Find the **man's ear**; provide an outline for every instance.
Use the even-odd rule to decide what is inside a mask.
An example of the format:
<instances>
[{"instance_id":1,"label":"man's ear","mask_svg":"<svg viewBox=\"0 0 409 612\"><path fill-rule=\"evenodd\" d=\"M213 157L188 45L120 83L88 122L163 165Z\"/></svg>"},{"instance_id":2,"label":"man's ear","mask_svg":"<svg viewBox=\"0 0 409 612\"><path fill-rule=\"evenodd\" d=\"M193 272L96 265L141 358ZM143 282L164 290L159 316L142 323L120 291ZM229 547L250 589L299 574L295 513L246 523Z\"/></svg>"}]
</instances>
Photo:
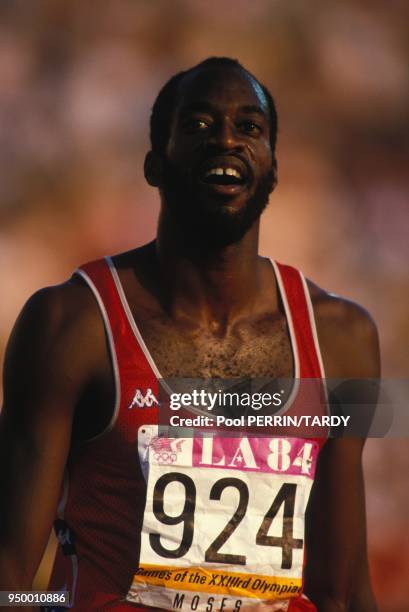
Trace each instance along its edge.
<instances>
[{"instance_id":1,"label":"man's ear","mask_svg":"<svg viewBox=\"0 0 409 612\"><path fill-rule=\"evenodd\" d=\"M162 182L162 172L163 166L161 157L156 153L149 151L145 157L144 168L144 175L149 185L156 187L160 187Z\"/></svg>"}]
</instances>

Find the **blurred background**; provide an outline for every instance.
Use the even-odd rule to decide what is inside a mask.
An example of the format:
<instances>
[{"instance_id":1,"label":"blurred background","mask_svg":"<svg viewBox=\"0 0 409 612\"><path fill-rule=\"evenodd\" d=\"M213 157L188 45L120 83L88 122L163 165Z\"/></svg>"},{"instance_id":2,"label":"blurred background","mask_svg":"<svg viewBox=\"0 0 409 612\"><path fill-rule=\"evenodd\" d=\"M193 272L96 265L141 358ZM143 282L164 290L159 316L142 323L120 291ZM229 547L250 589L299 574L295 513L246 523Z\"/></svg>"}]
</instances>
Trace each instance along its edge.
<instances>
[{"instance_id":1,"label":"blurred background","mask_svg":"<svg viewBox=\"0 0 409 612\"><path fill-rule=\"evenodd\" d=\"M408 369L409 316L408 164L409 52L409 4L403 0L314 0L106 0L102 2L79 0L2 0L0 4L0 257L2 296L0 303L0 348L1 356L14 321L25 300L39 287L62 282L82 262L144 243L154 237L159 195L145 184L141 167L148 147L148 122L150 109L161 85L174 73L212 55L227 55L238 59L269 87L277 101L280 128L278 146L279 184L263 217L261 253L301 268L317 284L361 303L372 313L380 329L384 378L407 378ZM381 612L408 612L409 541L408 444L406 439L368 440L365 455L370 566ZM52 544L40 569L37 585L45 585L52 551Z\"/></svg>"}]
</instances>

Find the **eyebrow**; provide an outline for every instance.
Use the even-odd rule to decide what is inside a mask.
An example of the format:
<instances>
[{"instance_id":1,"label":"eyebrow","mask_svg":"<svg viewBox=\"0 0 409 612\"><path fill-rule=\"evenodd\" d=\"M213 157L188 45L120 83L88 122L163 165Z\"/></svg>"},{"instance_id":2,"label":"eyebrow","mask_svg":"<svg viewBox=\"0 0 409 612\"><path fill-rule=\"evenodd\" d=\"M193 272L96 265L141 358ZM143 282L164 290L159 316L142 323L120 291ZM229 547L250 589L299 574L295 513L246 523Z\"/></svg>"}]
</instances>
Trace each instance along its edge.
<instances>
[{"instance_id":1,"label":"eyebrow","mask_svg":"<svg viewBox=\"0 0 409 612\"><path fill-rule=\"evenodd\" d=\"M193 102L184 106L180 109L180 114L186 114L190 112L211 112L214 110L214 106L211 104L205 101L200 101L196 102Z\"/></svg>"},{"instance_id":2,"label":"eyebrow","mask_svg":"<svg viewBox=\"0 0 409 612\"><path fill-rule=\"evenodd\" d=\"M197 102L193 102L181 108L180 112L181 116L190 112L212 112L216 109L211 103L204 101L199 101ZM261 116L267 119L267 114L263 108L257 105L246 105L238 108L237 110L246 114L256 114Z\"/></svg>"},{"instance_id":3,"label":"eyebrow","mask_svg":"<svg viewBox=\"0 0 409 612\"><path fill-rule=\"evenodd\" d=\"M266 113L260 106L256 105L245 105L247 106L240 107L240 109L239 110L245 113L252 114L252 113L260 115L264 117L267 117Z\"/></svg>"}]
</instances>

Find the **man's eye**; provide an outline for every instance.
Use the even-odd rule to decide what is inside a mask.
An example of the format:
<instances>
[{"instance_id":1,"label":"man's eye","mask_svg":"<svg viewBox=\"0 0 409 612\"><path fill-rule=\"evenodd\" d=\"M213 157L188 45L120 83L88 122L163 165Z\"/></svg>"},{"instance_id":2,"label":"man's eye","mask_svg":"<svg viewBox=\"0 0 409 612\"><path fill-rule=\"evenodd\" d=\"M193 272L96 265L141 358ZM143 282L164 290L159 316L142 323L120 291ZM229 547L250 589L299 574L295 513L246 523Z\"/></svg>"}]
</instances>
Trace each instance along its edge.
<instances>
[{"instance_id":1,"label":"man's eye","mask_svg":"<svg viewBox=\"0 0 409 612\"><path fill-rule=\"evenodd\" d=\"M194 132L206 130L209 126L209 124L205 121L201 119L191 119L187 121L186 122L184 128L189 132Z\"/></svg>"},{"instance_id":2,"label":"man's eye","mask_svg":"<svg viewBox=\"0 0 409 612\"><path fill-rule=\"evenodd\" d=\"M250 134L257 134L261 132L261 126L253 122L249 121L244 121L239 124L239 128L243 131Z\"/></svg>"}]
</instances>

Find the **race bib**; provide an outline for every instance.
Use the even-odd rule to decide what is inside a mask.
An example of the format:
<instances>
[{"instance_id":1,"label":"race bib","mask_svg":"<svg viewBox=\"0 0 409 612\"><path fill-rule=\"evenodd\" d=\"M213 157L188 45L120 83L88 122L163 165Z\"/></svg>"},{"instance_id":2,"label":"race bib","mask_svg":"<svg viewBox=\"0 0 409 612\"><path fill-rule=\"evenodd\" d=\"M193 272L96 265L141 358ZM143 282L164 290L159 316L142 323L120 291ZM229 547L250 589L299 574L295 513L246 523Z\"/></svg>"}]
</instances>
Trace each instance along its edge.
<instances>
[{"instance_id":1,"label":"race bib","mask_svg":"<svg viewBox=\"0 0 409 612\"><path fill-rule=\"evenodd\" d=\"M304 554L304 516L313 480L319 444L311 440L289 438L205 436L200 434L185 438L174 438L158 435L158 427L149 425L139 428L138 445L142 471L147 482L147 496L141 538L140 562L126 601L171 610L194 610L210 612L229 610L237 611L267 600L271 610L286 610L289 598L301 595Z\"/></svg>"}]
</instances>

